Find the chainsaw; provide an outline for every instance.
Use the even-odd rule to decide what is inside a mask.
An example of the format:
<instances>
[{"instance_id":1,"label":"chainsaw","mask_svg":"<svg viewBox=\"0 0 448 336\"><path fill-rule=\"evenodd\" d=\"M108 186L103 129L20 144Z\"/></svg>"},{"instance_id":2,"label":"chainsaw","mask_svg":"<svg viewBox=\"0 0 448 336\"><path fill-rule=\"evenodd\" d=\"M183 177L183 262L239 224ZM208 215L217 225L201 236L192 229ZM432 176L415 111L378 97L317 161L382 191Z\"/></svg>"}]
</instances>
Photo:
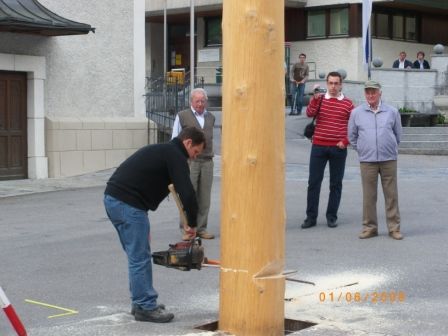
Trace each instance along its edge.
<instances>
[{"instance_id":1,"label":"chainsaw","mask_svg":"<svg viewBox=\"0 0 448 336\"><path fill-rule=\"evenodd\" d=\"M171 268L187 271L194 269L200 270L205 258L204 255L204 249L200 238L196 237L188 241L179 242L175 244L169 244L169 249L165 251L161 251L152 253L153 261L156 264ZM171 183L168 187L180 213L180 219L186 232L189 228L188 222L182 203L173 185Z\"/></svg>"},{"instance_id":2,"label":"chainsaw","mask_svg":"<svg viewBox=\"0 0 448 336\"><path fill-rule=\"evenodd\" d=\"M192 269L200 270L204 261L204 248L199 237L192 240L169 245L169 249L165 251L161 251L152 253L153 260L154 264L162 265L169 268L173 268L184 271L189 271Z\"/></svg>"}]
</instances>

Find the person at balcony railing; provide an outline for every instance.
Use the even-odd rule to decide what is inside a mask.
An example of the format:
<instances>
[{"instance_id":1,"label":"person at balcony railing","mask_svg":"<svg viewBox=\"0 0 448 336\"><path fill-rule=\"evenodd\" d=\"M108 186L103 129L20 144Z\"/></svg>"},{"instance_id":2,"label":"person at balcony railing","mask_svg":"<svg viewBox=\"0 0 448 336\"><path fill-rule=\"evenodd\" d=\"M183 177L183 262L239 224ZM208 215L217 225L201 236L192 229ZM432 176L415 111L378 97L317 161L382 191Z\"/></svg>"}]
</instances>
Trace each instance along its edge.
<instances>
[{"instance_id":1,"label":"person at balcony railing","mask_svg":"<svg viewBox=\"0 0 448 336\"><path fill-rule=\"evenodd\" d=\"M206 138L206 144L205 149L196 159L190 160L190 178L196 193L199 208L197 222L197 235L204 239L214 239L215 235L207 231L208 217L211 201L211 191L213 179L213 169L214 165L213 158L214 154L213 149L213 130L215 122L215 116L206 109L208 97L206 91L201 88L196 88L192 90L190 97L190 108L180 111L177 115L174 122L172 137L176 137L181 130L191 126L196 127L204 131ZM183 230L182 224L180 224L183 240L190 240L189 236Z\"/></svg>"},{"instance_id":2,"label":"person at balcony railing","mask_svg":"<svg viewBox=\"0 0 448 336\"><path fill-rule=\"evenodd\" d=\"M406 53L403 51L401 51L398 59L394 61L392 68L405 69L410 69L413 67L413 63L410 61L406 59Z\"/></svg>"},{"instance_id":3,"label":"person at balcony railing","mask_svg":"<svg viewBox=\"0 0 448 336\"><path fill-rule=\"evenodd\" d=\"M417 54L417 59L413 64L413 68L416 69L430 69L430 66L428 61L424 59L425 55L426 54L422 51L419 51Z\"/></svg>"}]
</instances>

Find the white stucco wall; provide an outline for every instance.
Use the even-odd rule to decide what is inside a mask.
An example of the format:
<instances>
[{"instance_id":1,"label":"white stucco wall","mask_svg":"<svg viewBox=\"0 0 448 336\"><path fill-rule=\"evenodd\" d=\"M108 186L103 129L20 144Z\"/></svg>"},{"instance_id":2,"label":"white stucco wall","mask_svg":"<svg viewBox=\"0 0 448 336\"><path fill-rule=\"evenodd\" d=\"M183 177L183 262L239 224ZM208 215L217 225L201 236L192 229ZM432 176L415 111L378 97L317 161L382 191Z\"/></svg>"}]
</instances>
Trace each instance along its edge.
<instances>
[{"instance_id":1,"label":"white stucco wall","mask_svg":"<svg viewBox=\"0 0 448 336\"><path fill-rule=\"evenodd\" d=\"M315 62L316 66L316 79L320 71L326 73L334 70L343 69L347 71L347 80L360 80L362 81L367 79L367 73L364 69L362 62L362 57L361 38L338 38L336 39L313 40L293 42L291 46L291 64L297 62L299 54L303 52L307 55L307 62ZM404 50L407 54L407 58L414 63L417 52L421 50L426 53L426 59L431 63L432 45L377 39L373 39L373 58L379 57L383 62L382 68L391 68L393 61L397 59L400 51ZM311 78L314 78L314 73L311 73Z\"/></svg>"},{"instance_id":2,"label":"white stucco wall","mask_svg":"<svg viewBox=\"0 0 448 336\"><path fill-rule=\"evenodd\" d=\"M363 80L367 75L362 71L361 60L361 56L359 52L361 44L361 38L340 38L336 39L330 39L314 40L295 42L291 43L291 65L298 61L298 55L304 52L307 56L307 62L315 62L316 73L310 73L310 78L318 77L319 73L322 72L326 74L331 71L335 71L339 69L344 69L347 73L347 80ZM310 70L314 69L314 65L310 65Z\"/></svg>"},{"instance_id":3,"label":"white stucco wall","mask_svg":"<svg viewBox=\"0 0 448 336\"><path fill-rule=\"evenodd\" d=\"M88 0L71 1L67 0L41 0L40 2L49 9L66 18L89 24L96 28L96 34L90 33L86 35L45 37L21 34L14 34L4 33L0 34L0 52L46 57L45 105L45 114L52 117L87 116L134 116L134 102L133 13L133 3L128 1L114 0L101 0L93 2Z\"/></svg>"},{"instance_id":4,"label":"white stucco wall","mask_svg":"<svg viewBox=\"0 0 448 336\"><path fill-rule=\"evenodd\" d=\"M55 177L59 175L74 175L99 169L109 168L117 164L117 158L123 157L121 145L117 147L115 135L102 139L102 153L94 146L85 146L93 141L98 128L116 129L112 134L124 134L131 129L134 141L125 148L130 153L145 144L149 138L144 135L148 127L145 110L145 9L143 1L99 0L94 2L86 0L71 1L67 0L40 0L40 3L52 11L68 19L89 24L96 28L96 32L85 35L47 37L25 34L0 33L0 70L28 72L28 177L35 178ZM81 128L83 136L76 137L74 146L62 150L52 147L52 137L45 133L55 130L62 139L69 139L75 129ZM62 170L68 163L72 168L75 161L81 169ZM34 61L38 59L43 68L35 70ZM126 123L115 123L114 118L121 121L126 118ZM38 79L36 83L36 73L43 73ZM42 103L35 108L33 104L37 101ZM20 67L15 60L23 60ZM138 124L137 128L128 128L134 124ZM40 111L41 115L36 118L36 111ZM117 129L123 126L124 130Z\"/></svg>"},{"instance_id":5,"label":"white stucco wall","mask_svg":"<svg viewBox=\"0 0 448 336\"><path fill-rule=\"evenodd\" d=\"M418 58L416 56L418 51L422 51L424 52L429 63L431 64L431 54L433 51L433 45L423 44L417 44L413 43L378 39L373 39L372 44L373 42L372 50L373 56L372 54L373 59L377 57L381 58L383 61L383 68L391 68L393 63L398 58L400 51L405 51L407 55L407 59L413 62Z\"/></svg>"}]
</instances>

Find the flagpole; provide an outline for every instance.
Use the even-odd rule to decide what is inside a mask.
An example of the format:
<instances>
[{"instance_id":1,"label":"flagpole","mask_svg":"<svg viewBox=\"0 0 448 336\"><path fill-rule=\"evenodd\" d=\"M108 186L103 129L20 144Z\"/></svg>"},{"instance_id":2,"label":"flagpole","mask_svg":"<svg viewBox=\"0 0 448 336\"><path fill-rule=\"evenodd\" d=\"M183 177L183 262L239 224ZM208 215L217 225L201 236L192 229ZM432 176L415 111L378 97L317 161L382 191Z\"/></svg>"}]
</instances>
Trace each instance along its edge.
<instances>
[{"instance_id":1,"label":"flagpole","mask_svg":"<svg viewBox=\"0 0 448 336\"><path fill-rule=\"evenodd\" d=\"M371 72L372 54L372 40L371 33L370 24L369 22L367 34L369 48L368 57L368 80L371 80Z\"/></svg>"},{"instance_id":2,"label":"flagpole","mask_svg":"<svg viewBox=\"0 0 448 336\"><path fill-rule=\"evenodd\" d=\"M371 80L371 71L372 49L371 27L370 23L371 19L372 7L372 0L362 0L362 37L363 59L364 69L367 69L368 75L368 79Z\"/></svg>"}]
</instances>

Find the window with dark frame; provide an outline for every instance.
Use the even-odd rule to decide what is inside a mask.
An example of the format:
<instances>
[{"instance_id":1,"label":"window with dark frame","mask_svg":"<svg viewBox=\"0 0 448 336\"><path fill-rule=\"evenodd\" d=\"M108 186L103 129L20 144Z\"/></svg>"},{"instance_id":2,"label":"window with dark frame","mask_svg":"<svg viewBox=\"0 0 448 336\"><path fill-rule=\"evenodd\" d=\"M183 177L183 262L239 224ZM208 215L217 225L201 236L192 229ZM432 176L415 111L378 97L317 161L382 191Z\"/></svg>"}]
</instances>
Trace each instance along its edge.
<instances>
[{"instance_id":1,"label":"window with dark frame","mask_svg":"<svg viewBox=\"0 0 448 336\"><path fill-rule=\"evenodd\" d=\"M349 32L349 11L348 7L339 7L335 8L312 10L307 10L307 38L321 38L339 36L348 36Z\"/></svg>"},{"instance_id":2,"label":"window with dark frame","mask_svg":"<svg viewBox=\"0 0 448 336\"><path fill-rule=\"evenodd\" d=\"M205 20L205 46L218 46L222 45L222 33L221 24L222 18L220 17L207 17L203 20Z\"/></svg>"},{"instance_id":3,"label":"window with dark frame","mask_svg":"<svg viewBox=\"0 0 448 336\"><path fill-rule=\"evenodd\" d=\"M325 10L311 10L307 12L307 37L309 38L324 37L326 36L326 17Z\"/></svg>"},{"instance_id":4,"label":"window with dark frame","mask_svg":"<svg viewBox=\"0 0 448 336\"><path fill-rule=\"evenodd\" d=\"M405 41L417 41L417 33L418 29L417 24L417 17L410 13L404 13L404 14L392 11L389 12L385 10L374 10L372 14L371 25L373 37Z\"/></svg>"},{"instance_id":5,"label":"window with dark frame","mask_svg":"<svg viewBox=\"0 0 448 336\"><path fill-rule=\"evenodd\" d=\"M334 36L343 35L347 36L349 32L349 13L348 8L335 8L329 10L330 22L330 36Z\"/></svg>"}]
</instances>

